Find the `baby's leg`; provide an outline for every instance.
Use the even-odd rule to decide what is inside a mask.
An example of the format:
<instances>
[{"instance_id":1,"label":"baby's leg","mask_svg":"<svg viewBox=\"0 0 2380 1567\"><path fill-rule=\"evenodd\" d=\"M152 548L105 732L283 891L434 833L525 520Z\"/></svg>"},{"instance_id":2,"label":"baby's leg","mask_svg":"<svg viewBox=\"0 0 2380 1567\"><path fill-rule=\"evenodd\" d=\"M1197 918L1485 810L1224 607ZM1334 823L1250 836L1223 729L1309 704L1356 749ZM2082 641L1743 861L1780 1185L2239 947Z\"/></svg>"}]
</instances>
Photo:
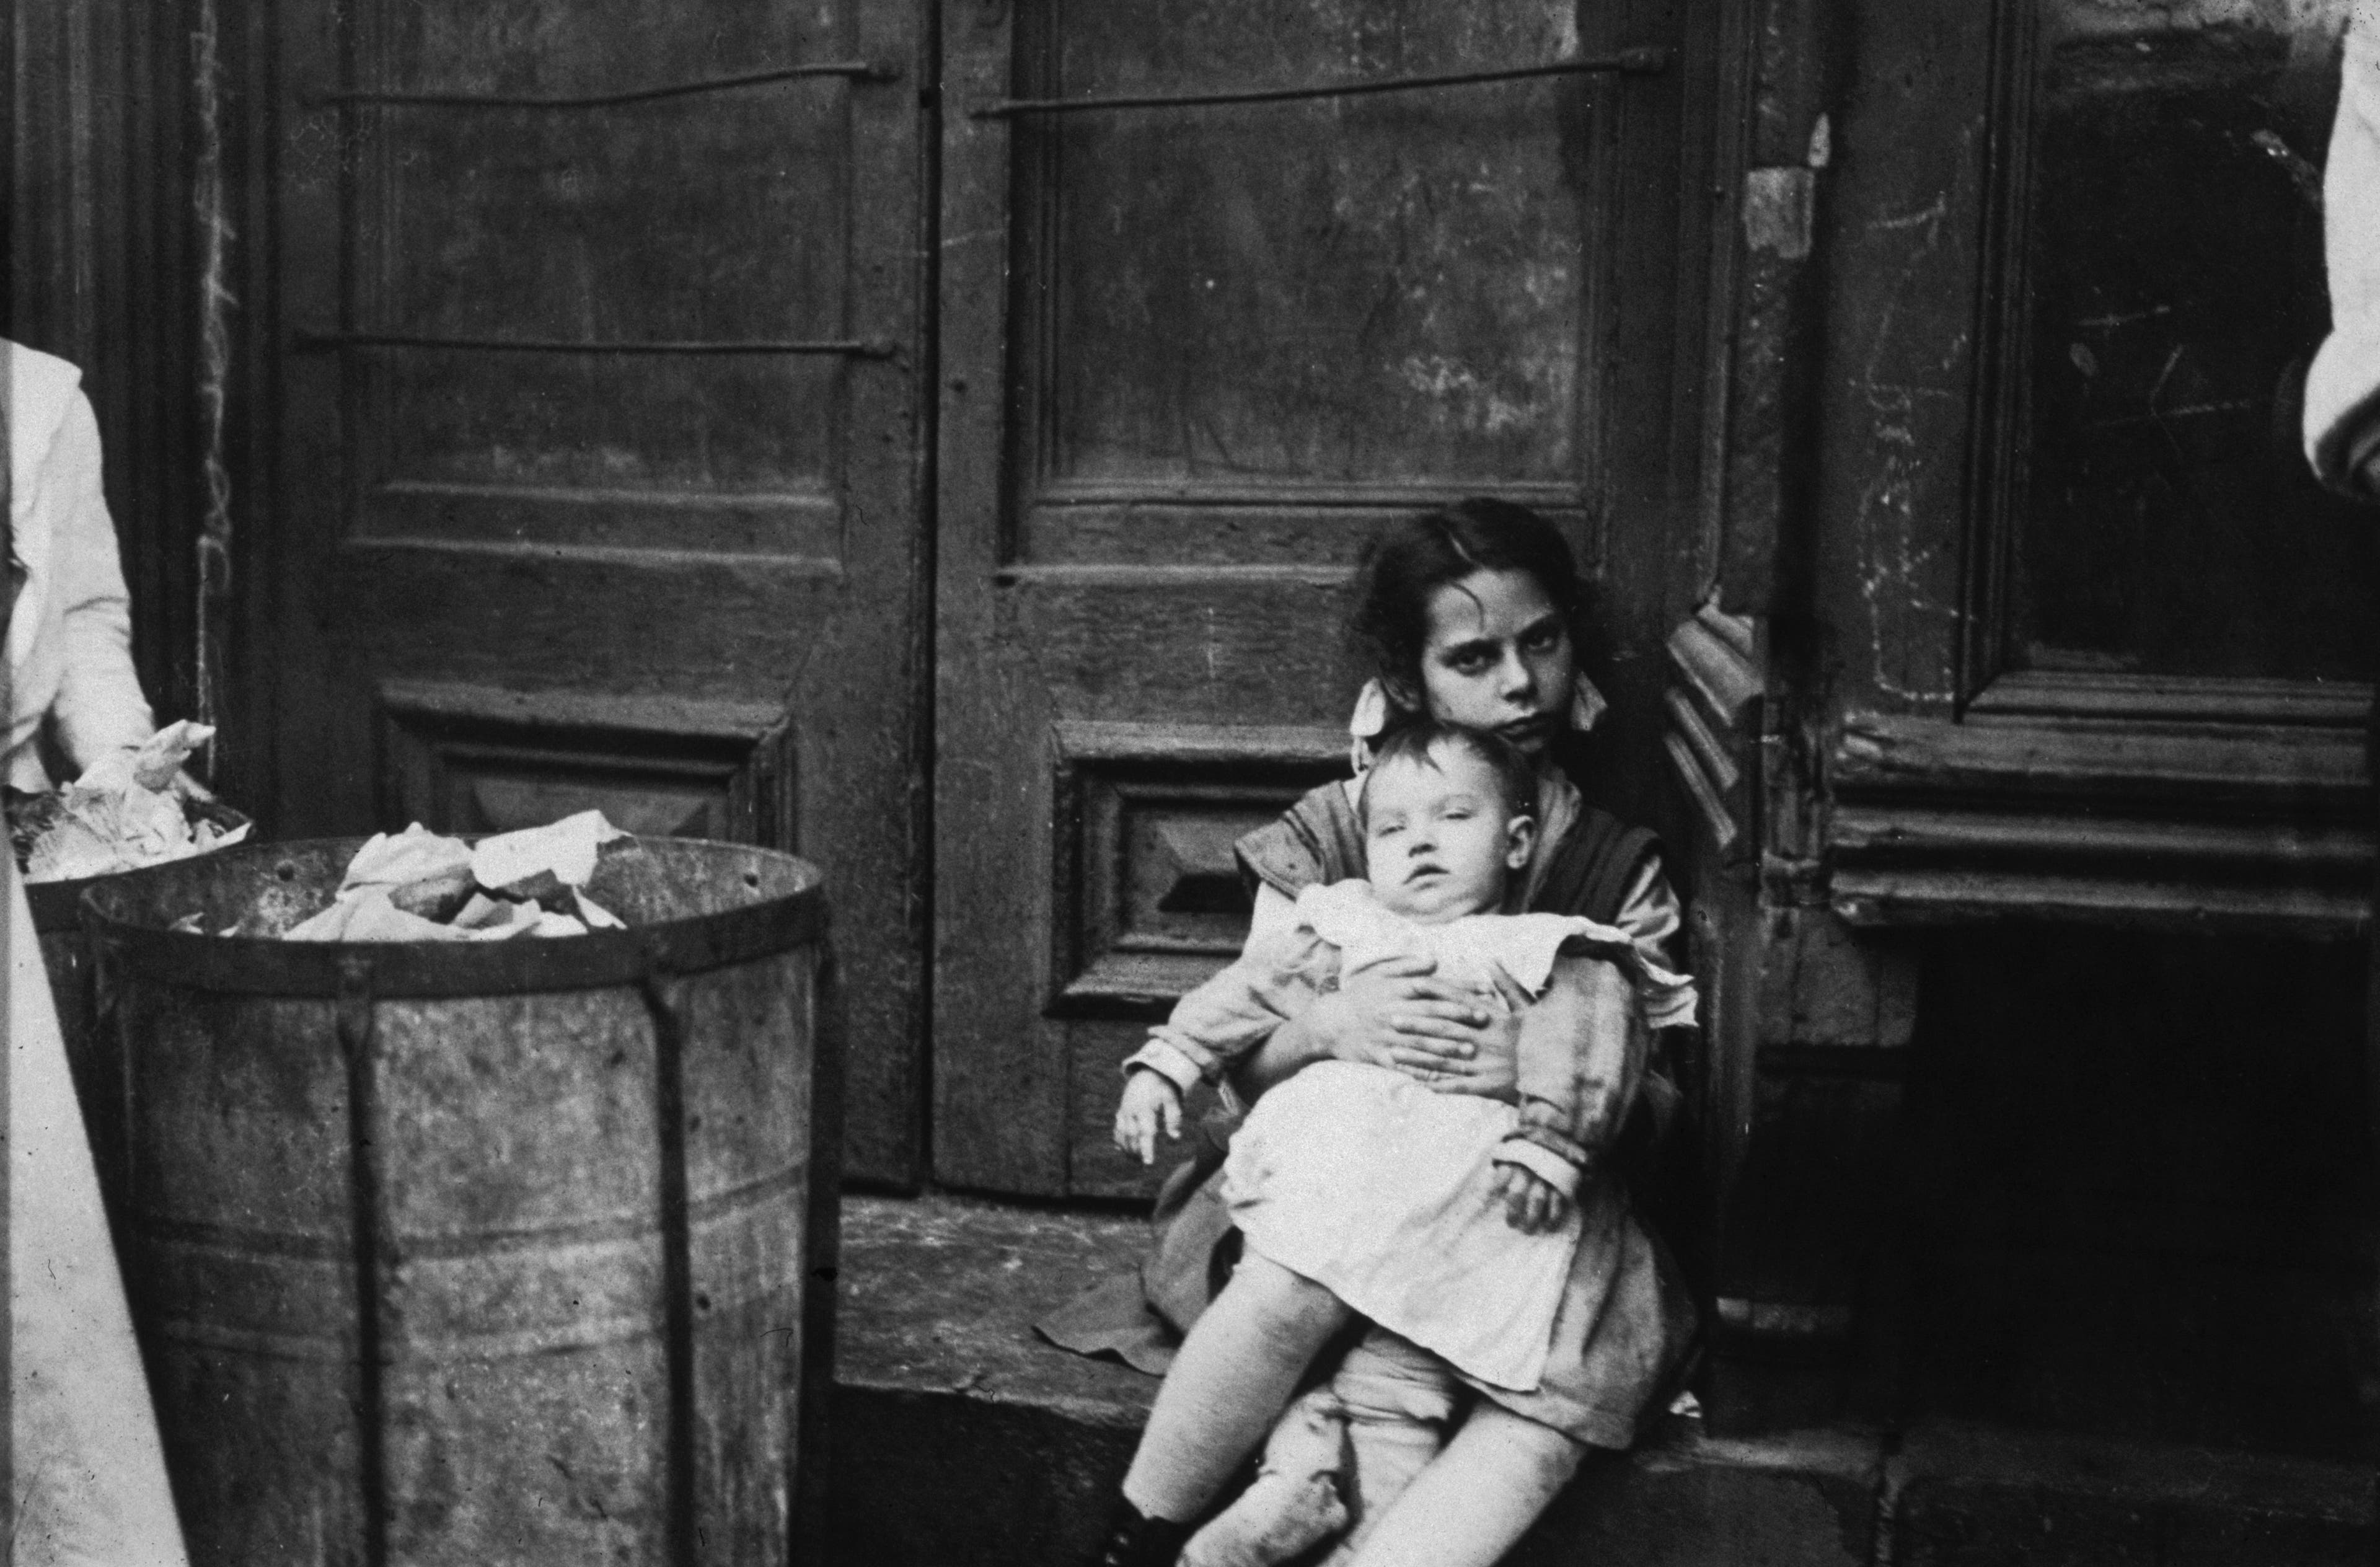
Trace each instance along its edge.
<instances>
[{"instance_id":1,"label":"baby's leg","mask_svg":"<svg viewBox=\"0 0 2380 1567\"><path fill-rule=\"evenodd\" d=\"M1245 1253L1229 1283L1196 1322L1168 1371L1123 1488L1125 1500L1144 1516L1187 1523L1205 1508L1265 1435L1295 1391L1299 1377L1349 1315L1346 1307L1324 1287L1251 1251Z\"/></svg>"},{"instance_id":2,"label":"baby's leg","mask_svg":"<svg viewBox=\"0 0 2380 1567\"><path fill-rule=\"evenodd\" d=\"M1228 1508L1199 1530L1181 1555L1180 1567L1272 1567L1291 1560L1345 1527L1349 1515L1341 1493L1341 1481L1348 1467L1346 1415L1336 1394L1327 1386L1313 1389L1292 1403L1267 1438L1260 1474Z\"/></svg>"},{"instance_id":3,"label":"baby's leg","mask_svg":"<svg viewBox=\"0 0 2380 1567\"><path fill-rule=\"evenodd\" d=\"M1382 1516L1354 1555L1352 1567L1492 1567L1516 1543L1575 1473L1585 1447L1558 1431L1482 1400L1450 1443Z\"/></svg>"},{"instance_id":4,"label":"baby's leg","mask_svg":"<svg viewBox=\"0 0 2380 1567\"><path fill-rule=\"evenodd\" d=\"M1442 1360L1399 1335L1376 1326L1349 1352L1329 1387L1346 1413L1354 1483L1348 1496L1355 1518L1354 1526L1330 1561L1330 1567L1352 1560L1380 1518L1442 1449L1463 1385Z\"/></svg>"}]
</instances>

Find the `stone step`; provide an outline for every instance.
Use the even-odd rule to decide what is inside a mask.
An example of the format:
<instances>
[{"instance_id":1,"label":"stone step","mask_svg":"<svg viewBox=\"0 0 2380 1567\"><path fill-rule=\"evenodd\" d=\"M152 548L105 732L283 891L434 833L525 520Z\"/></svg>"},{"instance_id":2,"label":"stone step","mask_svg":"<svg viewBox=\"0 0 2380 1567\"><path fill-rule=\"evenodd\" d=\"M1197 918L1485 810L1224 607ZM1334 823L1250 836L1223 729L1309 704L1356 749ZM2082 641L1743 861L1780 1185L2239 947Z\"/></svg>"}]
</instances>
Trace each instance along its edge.
<instances>
[{"instance_id":1,"label":"stone step","mask_svg":"<svg viewBox=\"0 0 2380 1567\"><path fill-rule=\"evenodd\" d=\"M1511 1560L1533 1567L2095 1567L2368 1566L2380 1552L2372 1473L2359 1466L2286 1456L2124 1443L2082 1436L1924 1422L1901 1433L1826 1428L1743 1440L1712 1438L1694 1418L1665 1417L1632 1453L1595 1458ZM1135 1261L1147 1230L1137 1220L940 1197L915 1200L854 1197L845 1204L829 1508L832 1561L840 1567L1011 1567L1076 1561L1093 1546L1157 1385L1128 1367L1062 1353L1031 1334L1034 1318Z\"/></svg>"}]
</instances>

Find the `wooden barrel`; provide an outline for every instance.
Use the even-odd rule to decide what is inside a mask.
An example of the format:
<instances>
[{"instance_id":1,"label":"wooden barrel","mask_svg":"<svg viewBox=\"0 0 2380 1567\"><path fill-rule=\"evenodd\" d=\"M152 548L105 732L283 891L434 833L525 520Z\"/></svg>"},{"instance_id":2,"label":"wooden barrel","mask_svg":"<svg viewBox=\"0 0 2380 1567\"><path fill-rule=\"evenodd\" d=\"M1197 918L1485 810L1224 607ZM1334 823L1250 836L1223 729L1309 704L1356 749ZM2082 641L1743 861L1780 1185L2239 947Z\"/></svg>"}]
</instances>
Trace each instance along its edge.
<instances>
[{"instance_id":1,"label":"wooden barrel","mask_svg":"<svg viewBox=\"0 0 2380 1567\"><path fill-rule=\"evenodd\" d=\"M357 842L254 845L105 881L84 894L104 1024L123 1052L129 1283L150 1362L168 1464L194 1564L781 1563L798 1557L799 1459L817 1437L831 1318L838 1072L824 893L813 867L743 845L652 839L604 857L589 893L630 923L626 931L493 943L313 943L179 933L166 928L194 911L214 930L261 906L278 930L327 904Z\"/></svg>"}]
</instances>

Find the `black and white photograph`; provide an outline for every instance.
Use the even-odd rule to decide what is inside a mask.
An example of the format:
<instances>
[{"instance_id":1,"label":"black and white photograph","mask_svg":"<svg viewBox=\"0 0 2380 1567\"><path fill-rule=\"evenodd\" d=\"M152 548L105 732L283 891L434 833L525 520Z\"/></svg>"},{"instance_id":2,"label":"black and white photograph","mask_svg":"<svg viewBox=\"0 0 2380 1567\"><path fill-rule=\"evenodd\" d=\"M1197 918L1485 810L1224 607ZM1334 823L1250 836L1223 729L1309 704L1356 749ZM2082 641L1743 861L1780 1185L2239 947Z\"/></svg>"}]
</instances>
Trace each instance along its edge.
<instances>
[{"instance_id":1,"label":"black and white photograph","mask_svg":"<svg viewBox=\"0 0 2380 1567\"><path fill-rule=\"evenodd\" d=\"M2380 0L0 0L0 792L10 844L0 945L0 1567L2375 1567L2380 1529Z\"/></svg>"}]
</instances>

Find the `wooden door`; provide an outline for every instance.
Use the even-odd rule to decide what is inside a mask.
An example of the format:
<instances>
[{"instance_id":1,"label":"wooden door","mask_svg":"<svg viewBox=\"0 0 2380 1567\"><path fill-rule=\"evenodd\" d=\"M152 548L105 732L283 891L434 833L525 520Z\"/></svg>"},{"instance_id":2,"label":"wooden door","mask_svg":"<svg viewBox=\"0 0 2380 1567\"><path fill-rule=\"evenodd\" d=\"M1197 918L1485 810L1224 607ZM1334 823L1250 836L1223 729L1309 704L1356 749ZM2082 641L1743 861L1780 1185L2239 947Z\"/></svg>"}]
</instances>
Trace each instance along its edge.
<instances>
[{"instance_id":1,"label":"wooden door","mask_svg":"<svg viewBox=\"0 0 2380 1567\"><path fill-rule=\"evenodd\" d=\"M238 772L281 835L346 833L418 820L452 831L511 828L596 805L630 830L752 840L794 848L824 866L851 997L849 1167L862 1177L908 1183L919 1175L922 1018L922 528L917 461L919 6L844 0L793 6L712 0L621 8L579 0L291 0L244 30L247 82L273 86L252 162L249 237L270 262L245 301L262 370L237 557L251 571L244 727L271 744Z\"/></svg>"},{"instance_id":2,"label":"wooden door","mask_svg":"<svg viewBox=\"0 0 2380 1567\"><path fill-rule=\"evenodd\" d=\"M2195 1288L2287 1296L2262 1273L2301 1231L2228 1172L2169 1214L2143 1195L2362 1135L2313 1111L2259 1148L2254 1115L2210 1116L2221 1132L2138 1156L2096 1118L2151 1126L2190 1089L2149 1084L2076 1116L2088 1155L2050 1172L2050 1134L1991 1124L1960 1194L1913 1221L1890 1209L1914 1188L1905 1150L1966 1129L1902 1125L1903 1083L1914 1077L1944 1106L1940 1050L2073 1008L2054 967L1991 963L2037 938L2058 955L2131 954L2132 968L2092 971L2096 996L2155 974L2137 929L2337 939L2366 923L2374 848L2364 732L2374 650L2369 521L2313 484L2276 395L2326 326L2317 172L2336 99L2341 14L2309 8L2204 28L2070 0L1926 7L1761 0L1742 16L1748 60L1722 601L1674 638L1678 771L1699 810L1700 959L1712 1001L1713 1367L1705 1393L1718 1428L1816 1425L1863 1395L1861 1350L1903 1334L1872 1271L1889 1228L1958 1241L1927 1264L1940 1280L2058 1280L2003 1295L1961 1283L1942 1318L2075 1354L2098 1320L2155 1321ZM2111 1036L2079 1041L2082 1079L2152 1055L2177 1085L2208 1069L2175 1038L2138 1038L2122 1005ZM2287 1020L2318 1014L2324 985L2311 978L2250 1025L2292 1073L2338 1046ZM2051 1382L2093 1421L2112 1420L2142 1363L2128 1347ZM2042 1423L2041 1384L1986 1350L1960 1374L2006 1384L1973 1402ZM2127 1280L2157 1280L2154 1303L2024 1269L2103 1248ZM2022 1178L2056 1185L2056 1218L1979 1219ZM2126 928L2120 944L2084 930L1991 938L1978 928L2047 922ZM2246 1339L2315 1344L2329 1330L2307 1326ZM2188 1408L2187 1377L2158 1388L2161 1410Z\"/></svg>"},{"instance_id":3,"label":"wooden door","mask_svg":"<svg viewBox=\"0 0 2380 1567\"><path fill-rule=\"evenodd\" d=\"M1541 65L1672 42L1662 6L1417 3L1377 14L1309 0L1043 0L945 9L938 601L935 1171L947 1183L1033 1193L1125 1195L1146 1177L1107 1146L1119 1063L1153 1015L1235 952L1245 927L1231 843L1344 764L1343 722L1355 683L1338 639L1349 566L1365 537L1394 515L1475 492L1510 495L1557 517L1586 564L1612 578L1618 629L1663 626L1678 550L1667 541L1673 295L1695 264L1676 226L1678 73L1563 78L1283 103L1046 112L1013 101L1265 90ZM1645 348L1624 390L1613 379L1625 334Z\"/></svg>"}]
</instances>

